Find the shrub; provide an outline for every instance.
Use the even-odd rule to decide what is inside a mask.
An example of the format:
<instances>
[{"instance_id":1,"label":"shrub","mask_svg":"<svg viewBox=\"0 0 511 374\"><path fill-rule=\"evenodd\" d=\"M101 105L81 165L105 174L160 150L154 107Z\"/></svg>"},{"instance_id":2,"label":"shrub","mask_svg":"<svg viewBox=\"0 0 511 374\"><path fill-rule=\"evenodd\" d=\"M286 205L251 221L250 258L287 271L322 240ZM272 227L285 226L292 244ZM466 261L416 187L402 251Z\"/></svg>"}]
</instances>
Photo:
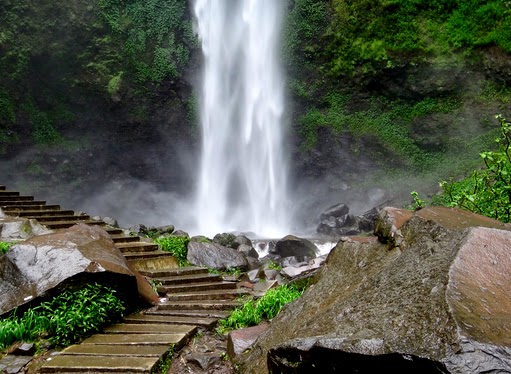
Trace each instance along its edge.
<instances>
[{"instance_id":1,"label":"shrub","mask_svg":"<svg viewBox=\"0 0 511 374\"><path fill-rule=\"evenodd\" d=\"M4 242L0 242L0 255L2 255L8 252L8 251L13 244L13 243Z\"/></svg>"},{"instance_id":2,"label":"shrub","mask_svg":"<svg viewBox=\"0 0 511 374\"><path fill-rule=\"evenodd\" d=\"M269 290L265 295L256 301L252 300L245 302L242 307L235 309L228 318L219 321L220 331L225 332L231 329L237 329L257 325L264 319L271 319L278 315L283 306L301 296L306 286L288 285L283 285L277 288Z\"/></svg>"},{"instance_id":3,"label":"shrub","mask_svg":"<svg viewBox=\"0 0 511 374\"><path fill-rule=\"evenodd\" d=\"M115 296L115 291L107 287L97 284L90 284L79 290L67 290L54 298L50 301L42 303L38 306L30 309L19 319L14 312L11 316L0 321L0 350L5 348L17 341L33 341L42 336L48 336L52 344L59 346L66 346L74 343L86 336L99 331L102 326L115 321L121 318L125 308L121 300Z\"/></svg>"},{"instance_id":4,"label":"shrub","mask_svg":"<svg viewBox=\"0 0 511 374\"><path fill-rule=\"evenodd\" d=\"M188 250L187 247L190 240L188 237L178 236L170 236L166 237L162 237L155 239L155 243L159 245L161 250L169 252L175 257L180 267L188 266L187 255Z\"/></svg>"},{"instance_id":5,"label":"shrub","mask_svg":"<svg viewBox=\"0 0 511 374\"><path fill-rule=\"evenodd\" d=\"M506 222L511 222L511 124L500 115L495 116L500 123L500 136L495 140L498 146L498 150L483 152L480 155L485 164L485 168L481 170L476 170L468 177L459 181L443 181L439 183L443 193L434 199L434 203L448 206L461 208L499 220Z\"/></svg>"}]
</instances>

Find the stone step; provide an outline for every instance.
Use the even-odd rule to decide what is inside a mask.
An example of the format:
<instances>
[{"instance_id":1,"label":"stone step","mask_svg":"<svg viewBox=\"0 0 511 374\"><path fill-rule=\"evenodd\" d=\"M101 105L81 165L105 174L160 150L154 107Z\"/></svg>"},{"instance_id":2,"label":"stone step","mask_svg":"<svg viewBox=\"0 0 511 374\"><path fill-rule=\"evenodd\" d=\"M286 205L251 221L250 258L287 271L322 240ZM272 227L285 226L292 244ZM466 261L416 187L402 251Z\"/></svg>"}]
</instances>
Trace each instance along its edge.
<instances>
[{"instance_id":1,"label":"stone step","mask_svg":"<svg viewBox=\"0 0 511 374\"><path fill-rule=\"evenodd\" d=\"M151 346L129 345L112 345L90 344L81 344L79 345L73 345L60 352L60 355L83 355L106 356L124 356L131 357L129 356L146 357L160 357L166 354L169 348L165 346Z\"/></svg>"},{"instance_id":2,"label":"stone step","mask_svg":"<svg viewBox=\"0 0 511 374\"><path fill-rule=\"evenodd\" d=\"M42 206L46 205L46 201L35 200L19 201L5 201L2 199L0 199L0 206L4 207L11 206L17 207L32 206Z\"/></svg>"},{"instance_id":3,"label":"stone step","mask_svg":"<svg viewBox=\"0 0 511 374\"><path fill-rule=\"evenodd\" d=\"M237 282L221 282L212 282L192 283L173 285L166 285L158 286L158 292L163 293L173 293L190 292L201 291L214 290L218 290L237 289Z\"/></svg>"},{"instance_id":4,"label":"stone step","mask_svg":"<svg viewBox=\"0 0 511 374\"><path fill-rule=\"evenodd\" d=\"M121 228L109 227L105 227L105 232L106 230L108 234L113 235L118 235L123 234L123 230Z\"/></svg>"},{"instance_id":5,"label":"stone step","mask_svg":"<svg viewBox=\"0 0 511 374\"><path fill-rule=\"evenodd\" d=\"M194 301L171 301L159 304L157 307L160 310L225 310L230 310L242 306L243 303L237 301L231 300L227 301L223 300L196 300Z\"/></svg>"},{"instance_id":6,"label":"stone step","mask_svg":"<svg viewBox=\"0 0 511 374\"><path fill-rule=\"evenodd\" d=\"M6 186L2 185L0 185L0 190L6 190Z\"/></svg>"},{"instance_id":7,"label":"stone step","mask_svg":"<svg viewBox=\"0 0 511 374\"><path fill-rule=\"evenodd\" d=\"M86 221L91 220L89 215L61 215L59 210L58 212L59 214L49 216L39 215L41 216L36 216L30 217L36 219L42 223L49 221L72 221L76 223L76 222L81 221Z\"/></svg>"},{"instance_id":8,"label":"stone step","mask_svg":"<svg viewBox=\"0 0 511 374\"><path fill-rule=\"evenodd\" d=\"M34 197L32 196L1 196L0 194L0 205L4 202L21 202L34 201Z\"/></svg>"},{"instance_id":9,"label":"stone step","mask_svg":"<svg viewBox=\"0 0 511 374\"><path fill-rule=\"evenodd\" d=\"M159 360L159 357L129 357L110 355L106 356L90 355L60 355L52 357L50 361L46 361L40 369L40 373L130 373L150 373Z\"/></svg>"},{"instance_id":10,"label":"stone step","mask_svg":"<svg viewBox=\"0 0 511 374\"><path fill-rule=\"evenodd\" d=\"M220 317L216 317L186 316L176 316L165 314L161 315L141 314L135 314L124 318L125 322L133 324L144 324L148 323L153 324L172 324L195 325L208 328L212 328L217 322Z\"/></svg>"},{"instance_id":11,"label":"stone step","mask_svg":"<svg viewBox=\"0 0 511 374\"><path fill-rule=\"evenodd\" d=\"M101 225L105 224L101 221L88 220L86 221L49 221L42 223L45 226L50 229L59 229L68 228L80 222L90 225Z\"/></svg>"},{"instance_id":12,"label":"stone step","mask_svg":"<svg viewBox=\"0 0 511 374\"><path fill-rule=\"evenodd\" d=\"M239 289L229 289L227 290L211 290L191 292L175 293L171 293L166 295L169 302L176 301L193 301L206 300L210 301L217 300L234 300L239 297L251 294L248 291Z\"/></svg>"},{"instance_id":13,"label":"stone step","mask_svg":"<svg viewBox=\"0 0 511 374\"><path fill-rule=\"evenodd\" d=\"M204 274L208 274L208 269L204 267L188 266L190 267L180 267L176 268L162 269L146 271L143 271L140 273L151 278L177 276L181 275Z\"/></svg>"},{"instance_id":14,"label":"stone step","mask_svg":"<svg viewBox=\"0 0 511 374\"><path fill-rule=\"evenodd\" d=\"M126 259L129 260L148 259L152 259L162 257L170 256L171 255L167 252L156 250L158 251L152 251L130 252L125 252L121 250L121 251ZM133 243L136 244L138 243Z\"/></svg>"},{"instance_id":15,"label":"stone step","mask_svg":"<svg viewBox=\"0 0 511 374\"><path fill-rule=\"evenodd\" d=\"M10 215L13 214L17 214L18 212L29 211L58 211L61 209L60 205L47 205L41 204L43 205L10 205L2 207L2 208L6 213Z\"/></svg>"},{"instance_id":16,"label":"stone step","mask_svg":"<svg viewBox=\"0 0 511 374\"><path fill-rule=\"evenodd\" d=\"M25 210L19 211L15 214L20 217L39 219L39 217L50 217L48 216L55 217L63 216L67 217L70 216L74 216L75 211L71 210L51 210L46 209L44 210L40 209L42 210ZM7 213L12 214L10 211Z\"/></svg>"},{"instance_id":17,"label":"stone step","mask_svg":"<svg viewBox=\"0 0 511 374\"><path fill-rule=\"evenodd\" d=\"M154 316L176 317L185 318L194 318L198 319L207 318L221 319L226 318L230 315L230 311L222 310L165 310L157 309L157 306L149 310L143 311L144 315L149 316L149 315Z\"/></svg>"},{"instance_id":18,"label":"stone step","mask_svg":"<svg viewBox=\"0 0 511 374\"><path fill-rule=\"evenodd\" d=\"M19 196L20 194L19 192L13 191L4 190L0 190L0 198L7 196Z\"/></svg>"},{"instance_id":19,"label":"stone step","mask_svg":"<svg viewBox=\"0 0 511 374\"><path fill-rule=\"evenodd\" d=\"M140 237L138 236L133 236L121 234L113 234L109 233L114 243L129 243L138 242L140 241Z\"/></svg>"},{"instance_id":20,"label":"stone step","mask_svg":"<svg viewBox=\"0 0 511 374\"><path fill-rule=\"evenodd\" d=\"M196 326L180 324L180 325L169 324L139 323L120 323L108 327L104 329L104 333L109 334L194 334L197 328Z\"/></svg>"},{"instance_id":21,"label":"stone step","mask_svg":"<svg viewBox=\"0 0 511 374\"><path fill-rule=\"evenodd\" d=\"M81 344L93 344L116 345L147 345L151 346L154 345L158 346L159 345L181 344L191 335L190 333L196 331L194 330L187 333L165 334L100 334L94 335L84 340Z\"/></svg>"},{"instance_id":22,"label":"stone step","mask_svg":"<svg viewBox=\"0 0 511 374\"><path fill-rule=\"evenodd\" d=\"M158 245L153 243L142 242L138 241L140 242L130 243L117 243L116 246L125 256L129 253L150 252L158 251L158 252L162 253L169 254L168 252L160 251L158 249Z\"/></svg>"},{"instance_id":23,"label":"stone step","mask_svg":"<svg viewBox=\"0 0 511 374\"><path fill-rule=\"evenodd\" d=\"M174 285L190 283L218 282L222 281L222 277L217 274L202 273L198 274L191 274L175 276L167 277L158 277L153 279L156 283L160 283L165 286L170 285Z\"/></svg>"}]
</instances>

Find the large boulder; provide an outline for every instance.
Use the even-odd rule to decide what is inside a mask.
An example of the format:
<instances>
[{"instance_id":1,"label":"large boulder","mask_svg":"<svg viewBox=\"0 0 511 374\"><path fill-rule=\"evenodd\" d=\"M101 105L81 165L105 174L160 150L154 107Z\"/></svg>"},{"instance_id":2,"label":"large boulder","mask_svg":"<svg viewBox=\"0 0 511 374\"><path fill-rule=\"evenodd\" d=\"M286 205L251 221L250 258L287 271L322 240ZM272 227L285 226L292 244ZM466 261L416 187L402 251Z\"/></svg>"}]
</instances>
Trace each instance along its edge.
<instances>
[{"instance_id":1,"label":"large boulder","mask_svg":"<svg viewBox=\"0 0 511 374\"><path fill-rule=\"evenodd\" d=\"M246 256L242 253L230 248L228 248L216 243L212 243L190 242L188 245L188 249L187 260L193 265L200 266L204 266L212 269L221 271L233 268L238 268L242 270L248 270L249 266Z\"/></svg>"},{"instance_id":2,"label":"large boulder","mask_svg":"<svg viewBox=\"0 0 511 374\"><path fill-rule=\"evenodd\" d=\"M54 233L35 237L13 246L0 260L0 315L40 297L50 296L53 292L81 282L103 282L118 290L121 296L127 301L138 299L136 273L130 269L126 260L122 254L115 246L107 232L98 227L79 224L67 229ZM157 295L148 293L147 284L143 277L139 277L139 287L147 300L157 301Z\"/></svg>"},{"instance_id":3,"label":"large boulder","mask_svg":"<svg viewBox=\"0 0 511 374\"><path fill-rule=\"evenodd\" d=\"M276 254L282 258L286 257L295 256L301 258L302 260L307 257L308 258L312 258L316 257L317 249L315 245L310 241L306 239L297 237L292 235L287 235L276 243L275 248L269 251L272 254Z\"/></svg>"},{"instance_id":4,"label":"large boulder","mask_svg":"<svg viewBox=\"0 0 511 374\"><path fill-rule=\"evenodd\" d=\"M41 225L37 220L33 219L28 219L15 217L11 217L3 216L0 209L0 239L5 240L24 240L32 237L37 235L41 235L51 233L52 231Z\"/></svg>"},{"instance_id":5,"label":"large boulder","mask_svg":"<svg viewBox=\"0 0 511 374\"><path fill-rule=\"evenodd\" d=\"M399 227L403 239L399 247L375 241L353 239L342 241L332 250L313 284L300 299L286 306L261 336L250 353L241 356L244 373L288 373L333 372L361 373L383 372L446 373L511 373L511 258L509 254L511 239L510 227L496 221L454 209L428 208L415 213Z\"/></svg>"}]
</instances>

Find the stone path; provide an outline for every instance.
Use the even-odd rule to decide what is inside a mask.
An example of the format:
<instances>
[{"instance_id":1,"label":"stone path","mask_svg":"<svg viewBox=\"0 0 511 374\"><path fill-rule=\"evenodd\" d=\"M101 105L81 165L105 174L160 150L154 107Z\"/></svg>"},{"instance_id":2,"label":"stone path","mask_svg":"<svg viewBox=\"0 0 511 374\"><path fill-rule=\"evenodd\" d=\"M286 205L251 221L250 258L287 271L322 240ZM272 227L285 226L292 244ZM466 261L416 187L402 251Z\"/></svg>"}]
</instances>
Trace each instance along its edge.
<instances>
[{"instance_id":1,"label":"stone path","mask_svg":"<svg viewBox=\"0 0 511 374\"><path fill-rule=\"evenodd\" d=\"M46 361L41 368L40 373L147 373L158 371L157 367L168 355L184 346L200 327L211 328L216 325L217 321L228 316L230 310L241 304L235 299L249 293L237 288L237 281L215 274L210 274L206 268L196 267L176 268L176 262L170 254L159 250L157 245L137 236L128 235L121 229L107 226L104 222L92 220L89 215L78 215L70 210L61 210L60 205L47 205L45 201L36 201L32 196L22 196L17 192L7 191L5 186L0 186L0 207L6 215L34 219L51 229L67 228L79 222L102 226L110 235L115 244L124 255L133 268L154 281L163 300L159 305L124 318L123 323L105 328L103 333L91 336L79 344L68 347L59 354Z\"/></svg>"}]
</instances>

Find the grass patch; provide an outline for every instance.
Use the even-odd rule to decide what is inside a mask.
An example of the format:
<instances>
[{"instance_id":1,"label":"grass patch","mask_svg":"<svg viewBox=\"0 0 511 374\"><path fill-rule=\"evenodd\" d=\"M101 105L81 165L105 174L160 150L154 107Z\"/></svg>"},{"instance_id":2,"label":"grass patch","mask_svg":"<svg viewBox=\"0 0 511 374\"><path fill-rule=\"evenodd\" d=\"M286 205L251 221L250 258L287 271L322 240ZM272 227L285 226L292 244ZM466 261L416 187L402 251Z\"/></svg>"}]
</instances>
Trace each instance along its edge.
<instances>
[{"instance_id":1,"label":"grass patch","mask_svg":"<svg viewBox=\"0 0 511 374\"><path fill-rule=\"evenodd\" d=\"M10 248L14 243L6 242L0 242L0 255L3 255L8 252Z\"/></svg>"},{"instance_id":2,"label":"grass patch","mask_svg":"<svg viewBox=\"0 0 511 374\"><path fill-rule=\"evenodd\" d=\"M97 284L90 284L78 290L67 290L54 298L50 301L42 303L38 306L30 309L20 317L16 316L15 312L5 319L0 320L0 349L4 349L16 342L23 342L34 341L42 337L49 337L50 342L56 346L67 346L76 342L84 337L100 331L101 327L109 323L119 320L122 316L125 308L121 300L115 296L115 291L110 288Z\"/></svg>"},{"instance_id":3,"label":"grass patch","mask_svg":"<svg viewBox=\"0 0 511 374\"><path fill-rule=\"evenodd\" d=\"M176 259L180 267L184 267L190 265L187 259L187 255L188 251L187 247L189 242L190 242L190 238L182 236L169 236L167 237L162 237L155 239L155 243L157 243L162 251L170 252Z\"/></svg>"},{"instance_id":4,"label":"grass patch","mask_svg":"<svg viewBox=\"0 0 511 374\"><path fill-rule=\"evenodd\" d=\"M305 290L305 286L293 285L283 285L277 288L269 290L264 296L257 300L250 300L244 303L242 307L235 309L228 318L219 321L219 332L225 333L233 329L238 329L251 326L255 326L265 319L271 319L278 315L283 306L290 302L295 300L301 296Z\"/></svg>"}]
</instances>

